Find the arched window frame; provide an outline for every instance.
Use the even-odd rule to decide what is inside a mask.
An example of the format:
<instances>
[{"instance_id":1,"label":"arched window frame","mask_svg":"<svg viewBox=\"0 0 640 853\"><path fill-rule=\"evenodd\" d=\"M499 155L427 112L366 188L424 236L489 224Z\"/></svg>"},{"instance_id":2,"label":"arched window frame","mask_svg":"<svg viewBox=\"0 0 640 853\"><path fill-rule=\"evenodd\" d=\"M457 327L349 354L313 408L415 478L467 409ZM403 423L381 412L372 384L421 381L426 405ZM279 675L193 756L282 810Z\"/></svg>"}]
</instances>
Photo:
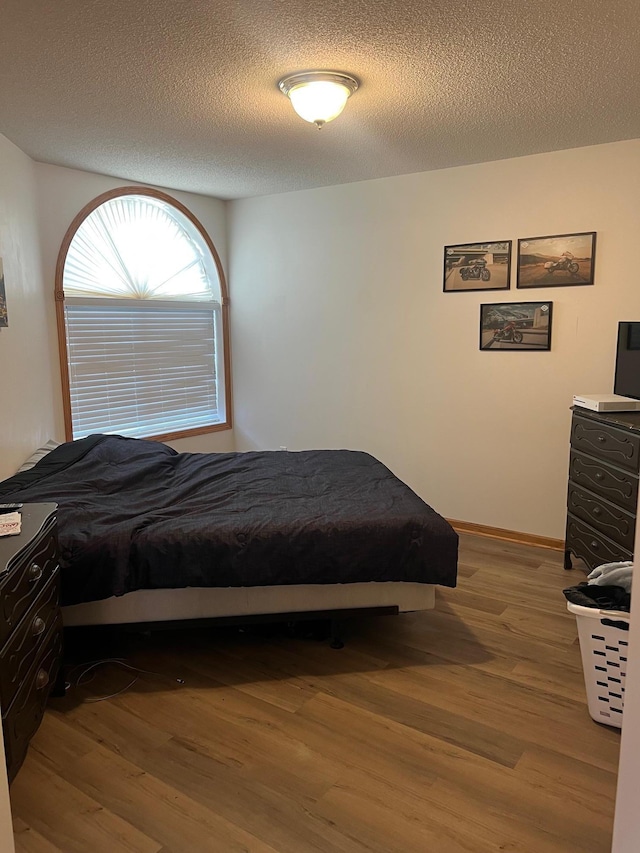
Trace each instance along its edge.
<instances>
[{"instance_id":1,"label":"arched window frame","mask_svg":"<svg viewBox=\"0 0 640 853\"><path fill-rule=\"evenodd\" d=\"M220 291L225 410L225 421L205 426L147 436L148 439L164 441L211 433L232 428L231 405L232 407L229 327L229 298L226 280L220 257L207 231L194 214L184 205L172 196L159 190L142 186L126 186L105 192L92 200L76 215L66 232L58 256L55 275L55 299L66 441L72 440L73 436L69 369L65 320L65 299L63 287L64 269L70 245L77 231L88 216L104 203L116 198L129 195L148 196L160 200L174 208L187 218L197 230L211 254L218 274Z\"/></svg>"}]
</instances>

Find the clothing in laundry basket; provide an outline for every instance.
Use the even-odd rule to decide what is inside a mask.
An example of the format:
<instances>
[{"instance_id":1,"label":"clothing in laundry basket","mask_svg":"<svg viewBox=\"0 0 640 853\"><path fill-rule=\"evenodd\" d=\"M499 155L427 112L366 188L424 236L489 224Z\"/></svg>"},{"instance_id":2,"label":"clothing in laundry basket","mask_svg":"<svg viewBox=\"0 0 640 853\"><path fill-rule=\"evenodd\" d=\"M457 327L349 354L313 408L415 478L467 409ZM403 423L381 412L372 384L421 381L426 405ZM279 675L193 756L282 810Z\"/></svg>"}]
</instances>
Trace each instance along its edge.
<instances>
[{"instance_id":1,"label":"clothing in laundry basket","mask_svg":"<svg viewBox=\"0 0 640 853\"><path fill-rule=\"evenodd\" d=\"M629 612L631 599L630 593L622 587L618 586L601 585L584 582L578 585L563 590L566 599L571 603L590 608L606 610L615 610Z\"/></svg>"},{"instance_id":2,"label":"clothing in laundry basket","mask_svg":"<svg viewBox=\"0 0 640 853\"><path fill-rule=\"evenodd\" d=\"M627 592L631 591L633 568L633 562L620 562L614 563L604 564L594 569L588 576L589 584L612 586L618 586L624 588Z\"/></svg>"},{"instance_id":3,"label":"clothing in laundry basket","mask_svg":"<svg viewBox=\"0 0 640 853\"><path fill-rule=\"evenodd\" d=\"M631 591L633 571L633 562L613 562L598 566L591 571L588 576L588 581L567 589L563 591L566 599L572 603L586 607L607 610L615 610L630 612Z\"/></svg>"}]
</instances>

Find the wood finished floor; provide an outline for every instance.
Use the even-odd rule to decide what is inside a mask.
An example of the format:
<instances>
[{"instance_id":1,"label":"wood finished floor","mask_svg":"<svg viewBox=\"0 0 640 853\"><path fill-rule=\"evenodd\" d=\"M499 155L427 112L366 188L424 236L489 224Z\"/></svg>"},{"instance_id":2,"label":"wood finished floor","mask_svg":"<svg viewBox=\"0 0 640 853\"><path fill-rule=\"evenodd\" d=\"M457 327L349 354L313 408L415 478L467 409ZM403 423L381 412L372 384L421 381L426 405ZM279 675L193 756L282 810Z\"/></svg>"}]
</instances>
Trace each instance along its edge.
<instances>
[{"instance_id":1,"label":"wood finished floor","mask_svg":"<svg viewBox=\"0 0 640 853\"><path fill-rule=\"evenodd\" d=\"M620 734L592 722L587 712L575 623L565 610L561 588L584 578L579 572L565 573L556 552L462 535L459 589L439 591L435 613L361 619L349 631L347 646L339 652L311 639L232 632L168 633L129 640L124 652L132 663L165 675L146 675L126 693L102 703L81 700L120 689L130 680L126 672L102 671L88 686L52 703L11 791L17 853L240 853L490 853L609 853Z\"/></svg>"}]
</instances>

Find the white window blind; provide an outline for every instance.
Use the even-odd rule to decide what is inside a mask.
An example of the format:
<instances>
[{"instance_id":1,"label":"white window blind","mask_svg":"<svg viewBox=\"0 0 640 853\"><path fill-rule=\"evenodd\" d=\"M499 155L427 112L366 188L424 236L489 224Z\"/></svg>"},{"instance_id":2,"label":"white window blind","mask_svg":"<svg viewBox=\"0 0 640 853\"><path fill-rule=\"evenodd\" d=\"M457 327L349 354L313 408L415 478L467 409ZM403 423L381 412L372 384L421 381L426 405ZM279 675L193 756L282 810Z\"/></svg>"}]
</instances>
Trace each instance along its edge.
<instances>
[{"instance_id":1,"label":"white window blind","mask_svg":"<svg viewBox=\"0 0 640 853\"><path fill-rule=\"evenodd\" d=\"M67 339L74 439L96 432L116 433L136 438L209 425L219 421L216 375L216 305L164 307L133 304L112 306L77 304L66 305Z\"/></svg>"},{"instance_id":2,"label":"white window blind","mask_svg":"<svg viewBox=\"0 0 640 853\"><path fill-rule=\"evenodd\" d=\"M100 205L84 220L71 241L64 268L65 318L73 439L98 432L147 437L214 425L225 420L221 339L220 289L216 266L203 238L187 217L160 199L142 196L122 196Z\"/></svg>"}]
</instances>

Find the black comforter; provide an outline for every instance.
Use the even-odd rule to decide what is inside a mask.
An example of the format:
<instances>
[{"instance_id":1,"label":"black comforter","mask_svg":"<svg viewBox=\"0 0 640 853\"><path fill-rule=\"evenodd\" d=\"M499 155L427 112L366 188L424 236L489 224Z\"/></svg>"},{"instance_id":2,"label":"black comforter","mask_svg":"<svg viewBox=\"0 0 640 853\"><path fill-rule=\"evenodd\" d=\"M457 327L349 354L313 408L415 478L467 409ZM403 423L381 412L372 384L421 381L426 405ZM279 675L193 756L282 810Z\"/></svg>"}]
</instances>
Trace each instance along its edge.
<instances>
[{"instance_id":1,"label":"black comforter","mask_svg":"<svg viewBox=\"0 0 640 853\"><path fill-rule=\"evenodd\" d=\"M383 465L366 453L351 451L256 452L203 454L181 453L156 442L100 434L59 446L32 469L0 483L0 502L54 501L59 504L58 523L62 572L62 601L65 605L106 598L139 589L341 583L371 581L407 581L456 586L457 536L449 524Z\"/></svg>"}]
</instances>

